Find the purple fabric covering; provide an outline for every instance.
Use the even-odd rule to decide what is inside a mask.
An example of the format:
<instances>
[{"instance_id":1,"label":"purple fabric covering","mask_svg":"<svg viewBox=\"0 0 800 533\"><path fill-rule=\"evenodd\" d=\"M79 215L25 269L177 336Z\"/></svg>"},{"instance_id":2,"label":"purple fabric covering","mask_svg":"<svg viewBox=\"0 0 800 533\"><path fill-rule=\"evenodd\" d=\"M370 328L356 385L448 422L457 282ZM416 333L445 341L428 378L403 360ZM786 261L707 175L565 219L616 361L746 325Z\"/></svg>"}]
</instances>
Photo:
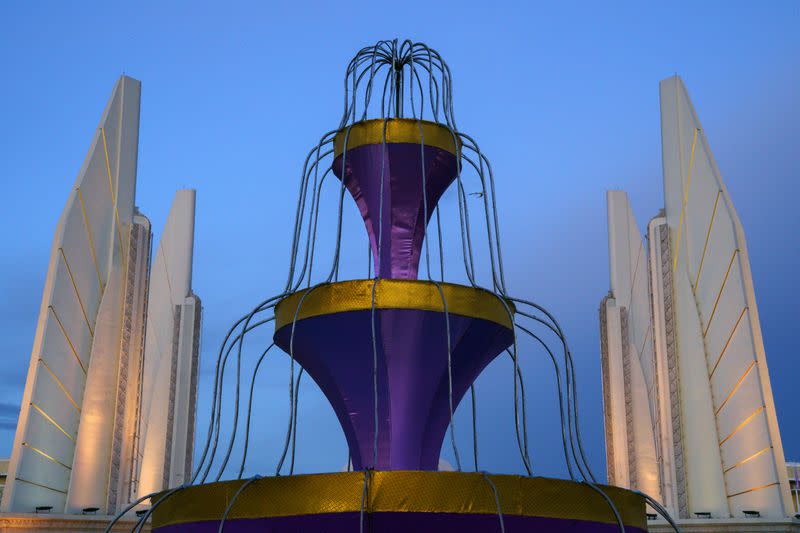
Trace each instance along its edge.
<instances>
[{"instance_id":1,"label":"purple fabric covering","mask_svg":"<svg viewBox=\"0 0 800 533\"><path fill-rule=\"evenodd\" d=\"M465 514L393 512L365 514L363 531L373 533L440 533L450 531L469 533L488 533L501 531L498 516L493 514ZM228 520L225 524L224 531L232 533L298 533L302 532L351 533L360 531L360 513L338 513L284 517ZM619 526L612 524L566 519L504 515L504 529L508 533L557 533L561 532L580 533L619 533ZM220 521L205 521L164 527L153 529L159 533L175 533L189 531L197 533L217 533ZM626 533L647 533L643 529L626 526Z\"/></svg>"},{"instance_id":2,"label":"purple fabric covering","mask_svg":"<svg viewBox=\"0 0 800 533\"><path fill-rule=\"evenodd\" d=\"M355 470L366 467L384 470L436 470L443 439L449 423L448 360L445 317L443 313L404 309L376 309L375 314L377 353L379 435L377 464L374 459L373 349L371 331L371 311L352 311L308 318L297 322L294 339L294 357L317 383L332 405L346 436ZM513 342L513 331L493 322L450 314L453 404L454 410L470 385L488 363ZM292 327L290 323L275 332L275 343L288 353Z\"/></svg>"},{"instance_id":3,"label":"purple fabric covering","mask_svg":"<svg viewBox=\"0 0 800 533\"><path fill-rule=\"evenodd\" d=\"M361 146L348 150L345 168L345 185L355 200L364 220L369 237L377 272L378 239L381 213L380 206L381 176L384 182L383 199L380 274L381 278L400 279L416 279L425 227L440 197L457 175L456 158L446 150L424 145L424 165L427 196L427 213L425 213L422 189L423 177L423 164L422 145L406 143L383 144ZM342 155L335 159L332 168L337 177L342 178Z\"/></svg>"}]
</instances>

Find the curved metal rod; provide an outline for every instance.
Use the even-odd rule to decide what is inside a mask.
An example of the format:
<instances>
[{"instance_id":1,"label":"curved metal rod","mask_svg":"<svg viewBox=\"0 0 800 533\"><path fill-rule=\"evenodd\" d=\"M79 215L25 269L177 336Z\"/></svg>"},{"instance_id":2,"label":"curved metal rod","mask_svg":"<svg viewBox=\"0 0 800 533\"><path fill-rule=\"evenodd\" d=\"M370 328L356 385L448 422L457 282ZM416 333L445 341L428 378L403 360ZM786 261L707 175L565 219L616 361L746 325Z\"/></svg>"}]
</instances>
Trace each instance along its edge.
<instances>
[{"instance_id":1,"label":"curved metal rod","mask_svg":"<svg viewBox=\"0 0 800 533\"><path fill-rule=\"evenodd\" d=\"M132 502L121 511L115 515L113 519L107 524L105 530L104 528L104 533L109 533L112 531L113 527L125 514L144 501L151 498L156 495L160 493L160 492L153 492L139 498L133 502Z\"/></svg>"},{"instance_id":2,"label":"curved metal rod","mask_svg":"<svg viewBox=\"0 0 800 533\"><path fill-rule=\"evenodd\" d=\"M514 393L514 411L515 431L519 437L518 389L517 383L518 361L518 353L516 331L512 327L513 349L513 355L512 359L514 363L513 373ZM533 476L532 466L527 451L523 446L519 438L517 440L521 457L528 476ZM511 309L503 296L493 292L492 293L503 306L509 319L512 324L514 319Z\"/></svg>"},{"instance_id":3,"label":"curved metal rod","mask_svg":"<svg viewBox=\"0 0 800 533\"><path fill-rule=\"evenodd\" d=\"M274 341L266 348L259 358L254 369L250 387L247 414L246 418L245 437L243 454L241 463L237 478L241 479L244 471L249 445L249 435L254 387L258 371L262 362L271 348L275 346Z\"/></svg>"},{"instance_id":4,"label":"curved metal rod","mask_svg":"<svg viewBox=\"0 0 800 533\"><path fill-rule=\"evenodd\" d=\"M367 501L368 493L369 477L369 470L365 468L364 473L364 481L362 493L360 512L359 519L359 528L360 533L364 533L364 520L365 508Z\"/></svg>"},{"instance_id":5,"label":"curved metal rod","mask_svg":"<svg viewBox=\"0 0 800 533\"><path fill-rule=\"evenodd\" d=\"M521 404L522 432L522 438L520 435L518 425L515 429L517 441L524 451L524 454L529 457L527 422L527 402L521 365L517 362L516 369L516 379L518 380L519 388L519 398L515 397L515 404ZM515 355L507 348L506 352L512 360L512 364L514 361Z\"/></svg>"},{"instance_id":6,"label":"curved metal rod","mask_svg":"<svg viewBox=\"0 0 800 533\"><path fill-rule=\"evenodd\" d=\"M474 468L477 473L478 469L478 453L477 430L477 421L476 398L475 388L474 383L470 386L471 400L472 424L473 446L473 452Z\"/></svg>"},{"instance_id":7,"label":"curved metal rod","mask_svg":"<svg viewBox=\"0 0 800 533\"><path fill-rule=\"evenodd\" d=\"M261 476L255 475L242 484L239 488L234 494L226 508L224 513L221 519L220 524L218 529L218 533L222 533L226 522L230 512L233 506L240 495L248 486L252 484L259 479L261 479Z\"/></svg>"},{"instance_id":8,"label":"curved metal rod","mask_svg":"<svg viewBox=\"0 0 800 533\"><path fill-rule=\"evenodd\" d=\"M583 475L596 483L596 479L589 466L583 446L580 431L577 402L577 390L573 358L563 331L554 316L541 306L532 302L513 297L508 297L512 301L529 305L545 314L552 324L534 315L518 310L519 314L532 319L542 324L555 333L561 342L564 350L565 363L565 374L567 390L567 404L568 420L571 415L573 420L570 426L571 433L574 424L575 438L580 454L575 456L580 458L581 462L576 463L579 469L587 471ZM570 402L570 393L572 394ZM583 462L583 468L580 467Z\"/></svg>"},{"instance_id":9,"label":"curved metal rod","mask_svg":"<svg viewBox=\"0 0 800 533\"><path fill-rule=\"evenodd\" d=\"M552 352L549 347L541 338L534 334L526 328L520 325L515 323L515 326L522 330L542 345L550 357L553 364L556 378L557 392L559 404L559 410L561 426L562 443L563 447L565 462L571 479L575 481L575 476L572 467L567 440L567 432L563 402L563 393L561 385L561 379L558 364L555 356Z\"/></svg>"},{"instance_id":10,"label":"curved metal rod","mask_svg":"<svg viewBox=\"0 0 800 533\"><path fill-rule=\"evenodd\" d=\"M297 377L295 388L294 403L293 412L292 442L291 446L290 465L289 475L293 475L294 471L296 448L296 433L298 424L297 423L298 403L301 379L304 373L304 368L301 367Z\"/></svg>"},{"instance_id":11,"label":"curved metal rod","mask_svg":"<svg viewBox=\"0 0 800 533\"><path fill-rule=\"evenodd\" d=\"M220 480L229 459L235 439L238 426L239 398L240 386L240 375L242 351L245 334L253 328L248 329L249 323L253 317L253 313L244 323L243 328L243 332L238 338L230 347L226 354L222 364L222 372L220 376L220 390L219 405L217 413L217 425L216 436L207 468L206 472L203 477L204 482L213 462L216 453L220 427L220 421L222 405L222 382L227 359L230 354L230 350L233 346L237 346L237 359L236 380L233 427L224 459L218 471L215 481ZM259 325L274 321L274 316L259 322Z\"/></svg>"},{"instance_id":12,"label":"curved metal rod","mask_svg":"<svg viewBox=\"0 0 800 533\"><path fill-rule=\"evenodd\" d=\"M490 219L489 208L486 185L482 167L477 164L469 157L462 153L462 159L471 165L478 175L481 185L481 192L484 204L484 210L491 269L494 290L505 296L505 291L501 279L498 275L496 265L494 241L492 237L492 227Z\"/></svg>"},{"instance_id":13,"label":"curved metal rod","mask_svg":"<svg viewBox=\"0 0 800 533\"><path fill-rule=\"evenodd\" d=\"M634 492L642 496L649 503L651 507L659 513L670 525L676 533L681 533L680 529L665 507L664 507L656 500L652 497L645 493L634 489L633 493Z\"/></svg>"},{"instance_id":14,"label":"curved metal rod","mask_svg":"<svg viewBox=\"0 0 800 533\"><path fill-rule=\"evenodd\" d=\"M223 354L232 334L243 322L248 321L256 314L274 306L273 302L285 296L279 295L263 301L249 314L242 317L234 323L226 335L220 349L217 360L215 374L214 387L212 395L212 405L208 431L205 445L200 460L191 480L193 484L203 469L212 439L215 439L214 449L202 480L207 476L216 450L216 440L219 436L219 412L217 412L218 402L221 409L222 387L221 379L224 372L224 364L231 349L241 337L254 328L266 323L266 321L259 322L250 327L242 326L242 332L234 338L233 342L228 348L223 360Z\"/></svg>"},{"instance_id":15,"label":"curved metal rod","mask_svg":"<svg viewBox=\"0 0 800 533\"><path fill-rule=\"evenodd\" d=\"M494 483L486 472L482 472L484 479L490 487L493 494L496 506L497 513L499 521L501 533L505 533L504 520L498 492L496 487Z\"/></svg>"},{"instance_id":16,"label":"curved metal rod","mask_svg":"<svg viewBox=\"0 0 800 533\"><path fill-rule=\"evenodd\" d=\"M294 367L295 363L294 350L294 343L295 333L298 317L306 298L318 288L326 284L324 283L319 283L305 290L302 295L294 314L292 324L289 347L290 363L289 393L290 403L289 430L288 428L283 451L276 467L275 475L279 476L288 451L289 440L291 436L291 430L294 413Z\"/></svg>"},{"instance_id":17,"label":"curved metal rod","mask_svg":"<svg viewBox=\"0 0 800 533\"><path fill-rule=\"evenodd\" d=\"M577 412L575 409L574 398L571 394L572 392L572 368L570 364L568 352L564 351L565 363L565 381L567 412L567 419L569 438L569 442L575 464L582 478L596 482L594 478L589 476L582 466L579 452L581 448L576 448L576 443L577 437L574 428L576 424ZM518 309L517 313L522 316L532 319L549 327L548 323L535 316ZM555 331L552 327L551 330Z\"/></svg>"},{"instance_id":18,"label":"curved metal rod","mask_svg":"<svg viewBox=\"0 0 800 533\"><path fill-rule=\"evenodd\" d=\"M585 484L601 495L607 503L611 509L620 531L620 533L625 533L626 529L622 519L615 505L612 500L605 492L592 482L588 481L582 481L583 484Z\"/></svg>"},{"instance_id":19,"label":"curved metal rod","mask_svg":"<svg viewBox=\"0 0 800 533\"><path fill-rule=\"evenodd\" d=\"M161 496L146 512L137 523L137 524L133 531L135 533L139 533L143 530L144 525L155 510L157 508L166 500L176 493L184 489L189 485L183 484L168 491Z\"/></svg>"},{"instance_id":20,"label":"curved metal rod","mask_svg":"<svg viewBox=\"0 0 800 533\"><path fill-rule=\"evenodd\" d=\"M436 281L432 280L438 289L443 306L446 327L447 349L448 377L449 412L450 418L449 424L450 428L450 438L456 464L457 471L462 471L461 461L455 438L454 409L452 380L452 353L450 333L450 323L447 302L440 284Z\"/></svg>"}]
</instances>

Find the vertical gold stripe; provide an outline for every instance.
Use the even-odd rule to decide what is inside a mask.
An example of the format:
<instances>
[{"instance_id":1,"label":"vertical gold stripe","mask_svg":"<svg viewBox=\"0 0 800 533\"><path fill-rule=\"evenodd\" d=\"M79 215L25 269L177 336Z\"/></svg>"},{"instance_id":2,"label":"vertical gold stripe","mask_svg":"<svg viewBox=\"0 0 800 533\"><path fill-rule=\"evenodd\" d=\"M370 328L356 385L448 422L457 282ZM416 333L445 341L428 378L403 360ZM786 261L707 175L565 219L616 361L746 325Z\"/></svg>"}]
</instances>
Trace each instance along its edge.
<instances>
[{"instance_id":1,"label":"vertical gold stripe","mask_svg":"<svg viewBox=\"0 0 800 533\"><path fill-rule=\"evenodd\" d=\"M730 498L744 494L760 490L774 486L779 485L779 482L775 482L770 484L769 484L739 492L729 495L728 498Z\"/></svg>"},{"instance_id":2,"label":"vertical gold stripe","mask_svg":"<svg viewBox=\"0 0 800 533\"><path fill-rule=\"evenodd\" d=\"M756 364L756 360L753 360L731 391L715 412L715 416L719 414L726 404L734 394L739 388L750 372Z\"/></svg>"},{"instance_id":3,"label":"vertical gold stripe","mask_svg":"<svg viewBox=\"0 0 800 533\"><path fill-rule=\"evenodd\" d=\"M74 442L77 440L71 435L60 425L34 402L31 402L31 406L37 411L48 421L59 430L67 437Z\"/></svg>"},{"instance_id":4,"label":"vertical gold stripe","mask_svg":"<svg viewBox=\"0 0 800 533\"><path fill-rule=\"evenodd\" d=\"M123 243L121 233L121 229L117 205L116 196L113 187L113 181L110 166L110 161L107 148L107 142L104 128L101 127L101 132L108 178L109 188L111 199L116 221L116 229L121 255L123 251Z\"/></svg>"},{"instance_id":5,"label":"vertical gold stripe","mask_svg":"<svg viewBox=\"0 0 800 533\"><path fill-rule=\"evenodd\" d=\"M67 398L78 412L78 413L82 412L79 406L59 378L55 374L43 358L39 358L39 362L41 363L50 374Z\"/></svg>"},{"instance_id":6,"label":"vertical gold stripe","mask_svg":"<svg viewBox=\"0 0 800 533\"><path fill-rule=\"evenodd\" d=\"M93 330L91 326L76 283L72 272L64 252L63 248L60 247L59 250L60 251L69 276L71 282L82 313L91 336L93 337Z\"/></svg>"},{"instance_id":7,"label":"vertical gold stripe","mask_svg":"<svg viewBox=\"0 0 800 533\"><path fill-rule=\"evenodd\" d=\"M76 187L77 190L85 225L90 246L90 250L96 271L100 289L100 293L102 293L104 289L96 254L94 243L83 196L80 187Z\"/></svg>"},{"instance_id":8,"label":"vertical gold stripe","mask_svg":"<svg viewBox=\"0 0 800 533\"><path fill-rule=\"evenodd\" d=\"M113 189L113 181L110 166L110 162L107 147L107 142L105 132L103 127L101 127L101 133L103 144L105 159L106 166L109 186L109 190L111 195L112 203L115 203L115 195Z\"/></svg>"},{"instance_id":9,"label":"vertical gold stripe","mask_svg":"<svg viewBox=\"0 0 800 533\"><path fill-rule=\"evenodd\" d=\"M116 233L118 241L120 257L122 262L122 269L123 273L122 282L123 297L120 303L120 311L121 319L124 323L125 298L126 288L128 282L128 263L130 247L124 247L121 231L121 225L118 211L117 198L113 186L113 180L110 165L110 159L108 153L106 136L104 128L101 127L101 133L105 157L110 195L116 223Z\"/></svg>"},{"instance_id":10,"label":"vertical gold stripe","mask_svg":"<svg viewBox=\"0 0 800 533\"><path fill-rule=\"evenodd\" d=\"M165 277L167 282L170 302L173 310L176 304L173 300L173 293L171 285L170 274L168 265L166 259L166 254L163 248L162 243L159 243L159 247L162 254L162 262L164 263L164 267Z\"/></svg>"},{"instance_id":11,"label":"vertical gold stripe","mask_svg":"<svg viewBox=\"0 0 800 533\"><path fill-rule=\"evenodd\" d=\"M738 462L732 466L724 470L724 473L726 473L733 469L746 463L758 457L766 452L771 449L771 446L768 446L763 449L744 459Z\"/></svg>"},{"instance_id":12,"label":"vertical gold stripe","mask_svg":"<svg viewBox=\"0 0 800 533\"><path fill-rule=\"evenodd\" d=\"M129 251L129 247L125 248L121 233L122 229L118 211L117 197L113 187L113 180L110 165L110 159L108 153L106 136L104 128L101 127L101 134L102 138L109 186L109 190L116 223L116 233L119 246L119 250L122 263L123 275L123 290L127 283ZM124 315L124 310L125 298L123 297L120 308L121 315Z\"/></svg>"},{"instance_id":13,"label":"vertical gold stripe","mask_svg":"<svg viewBox=\"0 0 800 533\"><path fill-rule=\"evenodd\" d=\"M15 477L15 480L18 481L35 486L56 492L67 495L66 491L58 489L39 483L27 480L19 477Z\"/></svg>"},{"instance_id":14,"label":"vertical gold stripe","mask_svg":"<svg viewBox=\"0 0 800 533\"><path fill-rule=\"evenodd\" d=\"M709 375L709 379L712 378L726 351L733 337L734 336L743 317L748 308L749 307L745 306L739 316L728 338Z\"/></svg>"},{"instance_id":15,"label":"vertical gold stripe","mask_svg":"<svg viewBox=\"0 0 800 533\"><path fill-rule=\"evenodd\" d=\"M76 349L64 327L53 306L51 305L47 307L52 311L52 312L63 334L69 345L74 356L84 373L86 375L86 370L79 355L78 354Z\"/></svg>"},{"instance_id":16,"label":"vertical gold stripe","mask_svg":"<svg viewBox=\"0 0 800 533\"><path fill-rule=\"evenodd\" d=\"M680 252L680 246L685 210L688 200L692 174L693 164L695 153L696 143L699 129L695 128L693 141L691 151L690 161L687 174L687 182L684 188L684 192L679 219L678 231L675 249L673 271L676 271Z\"/></svg>"},{"instance_id":17,"label":"vertical gold stripe","mask_svg":"<svg viewBox=\"0 0 800 533\"><path fill-rule=\"evenodd\" d=\"M694 289L696 292L702 270L711 232L714 222L718 204L721 194L721 190L719 190L715 200L706 236L703 251L701 256L701 260L695 280Z\"/></svg>"},{"instance_id":18,"label":"vertical gold stripe","mask_svg":"<svg viewBox=\"0 0 800 533\"><path fill-rule=\"evenodd\" d=\"M728 266L721 286L715 301L712 311L705 328L703 333L703 337L705 338L709 329L713 319L719 302L722 295L727 282L727 280L736 256L739 251L740 250L736 249L733 254Z\"/></svg>"},{"instance_id":19,"label":"vertical gold stripe","mask_svg":"<svg viewBox=\"0 0 800 533\"><path fill-rule=\"evenodd\" d=\"M765 406L761 405L763 406L760 407L743 421L727 436L719 443L720 447L722 445L732 437L762 411L764 410Z\"/></svg>"},{"instance_id":20,"label":"vertical gold stripe","mask_svg":"<svg viewBox=\"0 0 800 533\"><path fill-rule=\"evenodd\" d=\"M637 253L637 257L633 271L634 273L631 283L631 288L628 299L627 303L626 308L631 309L632 298L636 282L638 275L638 268L644 247L643 241L639 241L639 248Z\"/></svg>"},{"instance_id":21,"label":"vertical gold stripe","mask_svg":"<svg viewBox=\"0 0 800 533\"><path fill-rule=\"evenodd\" d=\"M45 452L33 446L26 442L22 442L22 446L23 446L37 453L43 457L69 470L72 470L71 467L56 459Z\"/></svg>"}]
</instances>

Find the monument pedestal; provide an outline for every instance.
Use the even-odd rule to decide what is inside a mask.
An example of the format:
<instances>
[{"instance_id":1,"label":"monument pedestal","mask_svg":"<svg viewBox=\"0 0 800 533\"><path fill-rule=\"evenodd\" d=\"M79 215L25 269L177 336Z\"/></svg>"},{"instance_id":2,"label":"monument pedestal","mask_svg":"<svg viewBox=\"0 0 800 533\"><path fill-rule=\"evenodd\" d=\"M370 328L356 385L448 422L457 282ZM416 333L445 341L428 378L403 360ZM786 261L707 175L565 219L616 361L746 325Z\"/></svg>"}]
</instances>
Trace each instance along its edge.
<instances>
[{"instance_id":1,"label":"monument pedestal","mask_svg":"<svg viewBox=\"0 0 800 533\"><path fill-rule=\"evenodd\" d=\"M74 515L43 513L38 514L32 513L0 513L0 533L15 533L24 531L26 533L52 533L56 532L77 533L102 532L114 517L105 515ZM115 532L129 532L133 530L137 522L135 515L128 518L119 520L111 530ZM142 531L147 533L151 531L150 525L146 523Z\"/></svg>"},{"instance_id":2,"label":"monument pedestal","mask_svg":"<svg viewBox=\"0 0 800 533\"><path fill-rule=\"evenodd\" d=\"M683 533L800 533L800 520L790 518L780 519L758 518L734 518L730 519L692 519L676 520L677 524ZM673 529L665 520L648 521L648 533L674 533Z\"/></svg>"}]
</instances>

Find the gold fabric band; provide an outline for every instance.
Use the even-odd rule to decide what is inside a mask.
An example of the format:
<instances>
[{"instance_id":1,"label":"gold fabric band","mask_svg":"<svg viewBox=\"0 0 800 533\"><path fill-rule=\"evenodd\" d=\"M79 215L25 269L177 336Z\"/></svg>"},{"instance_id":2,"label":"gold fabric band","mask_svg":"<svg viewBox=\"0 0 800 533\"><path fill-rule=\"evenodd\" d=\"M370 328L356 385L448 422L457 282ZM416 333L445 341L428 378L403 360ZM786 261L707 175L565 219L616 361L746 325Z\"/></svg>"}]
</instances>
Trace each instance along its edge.
<instances>
[{"instance_id":1,"label":"gold fabric band","mask_svg":"<svg viewBox=\"0 0 800 533\"><path fill-rule=\"evenodd\" d=\"M336 158L342 154L345 142L347 136L347 149L351 150L365 145L378 144L384 144L384 122L385 126L385 143L404 143L423 144L445 150L452 154L457 155L456 142L457 138L446 126L433 122L421 120L401 118L393 118L389 119L375 119L358 122L352 125L349 129L345 127L337 133L334 139L334 153ZM461 143L458 139L458 147L460 152Z\"/></svg>"},{"instance_id":2,"label":"gold fabric band","mask_svg":"<svg viewBox=\"0 0 800 533\"><path fill-rule=\"evenodd\" d=\"M513 330L513 324L508 312L514 313L515 309L512 303L507 301L508 311L497 295L482 289L447 283L439 283L441 294L435 283L429 281L380 279L375 288L375 309L409 309L439 312L444 312L443 294L448 313L492 321ZM340 312L372 310L372 292L375 279L338 282L321 285L316 288L295 292L282 300L277 304L275 312L277 330L293 321L299 305L297 320Z\"/></svg>"},{"instance_id":3,"label":"gold fabric band","mask_svg":"<svg viewBox=\"0 0 800 533\"><path fill-rule=\"evenodd\" d=\"M493 491L482 473L403 471L370 471L365 511L370 513L391 512L481 514L497 514ZM334 513L360 513L365 479L363 471L342 473L268 477L253 482L240 493L228 516L228 520ZM508 475L489 475L497 490L503 514L510 515L616 523L613 513L604 498L587 485L566 480ZM189 487L177 492L162 503L154 512L153 528L192 522L220 520L235 493L246 480L236 480ZM646 530L644 497L622 488L601 486L618 510L625 525Z\"/></svg>"}]
</instances>

